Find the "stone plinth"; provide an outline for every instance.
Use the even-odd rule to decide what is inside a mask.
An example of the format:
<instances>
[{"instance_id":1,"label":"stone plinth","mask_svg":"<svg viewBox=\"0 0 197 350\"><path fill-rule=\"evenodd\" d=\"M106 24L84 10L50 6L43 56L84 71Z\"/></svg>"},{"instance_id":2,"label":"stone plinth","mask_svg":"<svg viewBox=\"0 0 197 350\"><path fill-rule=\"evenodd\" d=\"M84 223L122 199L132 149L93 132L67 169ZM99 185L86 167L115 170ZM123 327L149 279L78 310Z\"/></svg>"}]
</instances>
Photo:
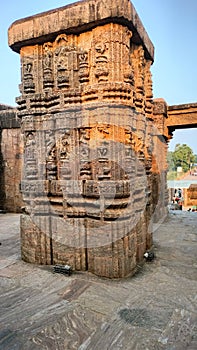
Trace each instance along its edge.
<instances>
[{"instance_id":1,"label":"stone plinth","mask_svg":"<svg viewBox=\"0 0 197 350\"><path fill-rule=\"evenodd\" d=\"M159 171L154 155L154 147L152 135L153 123L152 84L150 69L153 59L153 47L130 1L126 0L106 1L91 0L78 3L21 20L15 22L9 29L9 44L13 50L20 52L22 79L20 87L21 96L17 98L18 106L18 114L22 119L22 129L24 144L24 163L21 188L26 205L24 214L21 219L22 255L24 260L44 264L70 264L76 270L87 270L101 276L112 277L123 277L135 272L137 263L143 261L143 254L152 244L150 224L154 209L152 192L155 173Z\"/></svg>"},{"instance_id":2,"label":"stone plinth","mask_svg":"<svg viewBox=\"0 0 197 350\"><path fill-rule=\"evenodd\" d=\"M190 187L184 190L184 206L188 207L189 206L190 206L192 210L193 207L196 207L197 209L197 184L191 184Z\"/></svg>"}]
</instances>

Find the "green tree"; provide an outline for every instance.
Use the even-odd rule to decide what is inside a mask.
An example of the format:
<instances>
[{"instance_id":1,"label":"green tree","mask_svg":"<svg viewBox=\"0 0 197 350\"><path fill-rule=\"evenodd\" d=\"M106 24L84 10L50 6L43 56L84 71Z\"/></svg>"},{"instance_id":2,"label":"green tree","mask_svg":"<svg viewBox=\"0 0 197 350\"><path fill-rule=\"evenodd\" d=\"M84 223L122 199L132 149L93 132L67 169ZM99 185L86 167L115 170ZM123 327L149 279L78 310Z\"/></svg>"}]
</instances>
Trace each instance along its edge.
<instances>
[{"instance_id":1,"label":"green tree","mask_svg":"<svg viewBox=\"0 0 197 350\"><path fill-rule=\"evenodd\" d=\"M173 153L172 151L168 151L167 154L168 171L175 171L175 169L176 171L174 162L173 157Z\"/></svg>"},{"instance_id":2,"label":"green tree","mask_svg":"<svg viewBox=\"0 0 197 350\"><path fill-rule=\"evenodd\" d=\"M171 153L173 153L172 157L174 164L175 168L180 167L178 166L182 167L183 171L183 172L187 172L190 168L190 164L194 162L195 160L195 156L192 150L188 145L184 144L177 144L175 147L175 151Z\"/></svg>"}]
</instances>

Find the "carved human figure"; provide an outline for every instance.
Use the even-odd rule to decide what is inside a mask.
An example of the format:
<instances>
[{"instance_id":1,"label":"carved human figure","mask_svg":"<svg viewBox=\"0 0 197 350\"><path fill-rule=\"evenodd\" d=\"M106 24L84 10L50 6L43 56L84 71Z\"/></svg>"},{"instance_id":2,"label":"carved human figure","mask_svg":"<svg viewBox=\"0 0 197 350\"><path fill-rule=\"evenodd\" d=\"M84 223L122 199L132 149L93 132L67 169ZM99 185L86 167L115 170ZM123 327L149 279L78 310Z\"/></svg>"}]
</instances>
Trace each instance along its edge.
<instances>
[{"instance_id":1,"label":"carved human figure","mask_svg":"<svg viewBox=\"0 0 197 350\"><path fill-rule=\"evenodd\" d=\"M68 52L66 48L65 47L61 47L57 49L55 55L56 53L56 57L57 75L57 86L60 88L68 88L69 86L69 80L68 61Z\"/></svg>"},{"instance_id":2,"label":"carved human figure","mask_svg":"<svg viewBox=\"0 0 197 350\"><path fill-rule=\"evenodd\" d=\"M88 82L89 80L89 74L88 59L88 55L87 51L83 51L78 54L79 64L79 81L82 83Z\"/></svg>"},{"instance_id":3,"label":"carved human figure","mask_svg":"<svg viewBox=\"0 0 197 350\"><path fill-rule=\"evenodd\" d=\"M135 105L137 109L139 112L143 111L144 103L144 82L145 66L144 51L142 46L134 46L133 52L132 55L132 60L134 68L135 76Z\"/></svg>"},{"instance_id":4,"label":"carved human figure","mask_svg":"<svg viewBox=\"0 0 197 350\"><path fill-rule=\"evenodd\" d=\"M25 146L25 153L26 159L34 159L35 157L35 136L33 132L31 132L27 134Z\"/></svg>"},{"instance_id":5,"label":"carved human figure","mask_svg":"<svg viewBox=\"0 0 197 350\"><path fill-rule=\"evenodd\" d=\"M59 147L59 151L60 159L64 159L69 158L70 150L69 133L66 133L61 139L60 145Z\"/></svg>"},{"instance_id":6,"label":"carved human figure","mask_svg":"<svg viewBox=\"0 0 197 350\"><path fill-rule=\"evenodd\" d=\"M57 46L57 48L55 52L55 61L57 72L57 87L60 88L68 88L70 84L69 83L69 74L68 59L68 55L69 49L67 36L65 34L61 34L56 38L55 43Z\"/></svg>"},{"instance_id":7,"label":"carved human figure","mask_svg":"<svg viewBox=\"0 0 197 350\"><path fill-rule=\"evenodd\" d=\"M52 64L53 66L53 56L52 49L53 45L50 43L45 43L43 46L44 51L43 68L43 87L46 88L52 88L54 84L53 73Z\"/></svg>"},{"instance_id":8,"label":"carved human figure","mask_svg":"<svg viewBox=\"0 0 197 350\"><path fill-rule=\"evenodd\" d=\"M32 63L31 59L28 58L24 60L23 65L23 83L24 93L34 93L35 91L35 86L33 78L33 61Z\"/></svg>"},{"instance_id":9,"label":"carved human figure","mask_svg":"<svg viewBox=\"0 0 197 350\"><path fill-rule=\"evenodd\" d=\"M149 114L152 114L153 110L153 98L152 79L152 75L150 70L152 62L151 61L147 61L146 63L145 70L145 112Z\"/></svg>"},{"instance_id":10,"label":"carved human figure","mask_svg":"<svg viewBox=\"0 0 197 350\"><path fill-rule=\"evenodd\" d=\"M54 145L54 146L51 150L48 156L47 161L46 167L47 171L47 178L48 180L52 180L57 179L57 152L56 145Z\"/></svg>"},{"instance_id":11,"label":"carved human figure","mask_svg":"<svg viewBox=\"0 0 197 350\"><path fill-rule=\"evenodd\" d=\"M26 179L36 179L38 170L37 167L37 162L36 147L35 134L34 132L30 132L26 134L25 149L25 159L24 157L25 165L25 175Z\"/></svg>"},{"instance_id":12,"label":"carved human figure","mask_svg":"<svg viewBox=\"0 0 197 350\"><path fill-rule=\"evenodd\" d=\"M106 43L102 42L97 42L95 45L95 51L96 55L95 62L96 67L95 70L95 75L98 79L98 83L99 82L107 81L108 79L109 72L108 63L108 57L107 52L108 48Z\"/></svg>"}]
</instances>

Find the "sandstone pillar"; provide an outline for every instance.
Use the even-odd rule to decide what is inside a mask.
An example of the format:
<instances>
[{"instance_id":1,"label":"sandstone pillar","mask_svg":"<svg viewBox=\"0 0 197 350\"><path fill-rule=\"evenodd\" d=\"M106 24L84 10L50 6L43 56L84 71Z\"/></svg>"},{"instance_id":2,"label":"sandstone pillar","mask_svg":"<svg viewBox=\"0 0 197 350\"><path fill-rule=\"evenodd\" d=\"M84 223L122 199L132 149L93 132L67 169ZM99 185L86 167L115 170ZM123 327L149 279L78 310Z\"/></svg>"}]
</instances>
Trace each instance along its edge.
<instances>
[{"instance_id":1,"label":"sandstone pillar","mask_svg":"<svg viewBox=\"0 0 197 350\"><path fill-rule=\"evenodd\" d=\"M156 207L154 210L153 219L154 222L160 222L160 220L163 220L167 213L167 206L169 201L168 199L167 176L167 171L168 169L167 160L168 142L170 138L168 129L166 125L166 121L168 117L167 112L167 105L164 99L160 98L154 100L153 116L154 124L154 129L155 131L153 135L153 140L154 148L158 150L155 154L156 154L156 158L153 165L153 173L155 178L153 182L155 184L157 184L154 189L153 192L154 197L153 202Z\"/></svg>"},{"instance_id":2,"label":"sandstone pillar","mask_svg":"<svg viewBox=\"0 0 197 350\"><path fill-rule=\"evenodd\" d=\"M22 147L21 142L20 121L17 117L17 111L16 109L6 105L0 104L0 210L11 212L21 212L21 208L23 205L22 198L20 190L21 172L21 163Z\"/></svg>"},{"instance_id":3,"label":"sandstone pillar","mask_svg":"<svg viewBox=\"0 0 197 350\"><path fill-rule=\"evenodd\" d=\"M21 220L22 256L24 260L44 264L69 264L76 270L87 270L101 276L112 277L121 277L134 273L138 262L142 261L145 250L151 246L152 238L149 224L153 213L152 199L153 143L152 137L153 119L152 86L150 67L153 61L154 49L130 1L126 0L85 0L62 8L17 21L9 28L9 45L15 52L20 52L22 81L20 88L21 96L17 99L19 116L22 120L22 129L24 144L24 162L21 186L26 208Z\"/></svg>"}]
</instances>

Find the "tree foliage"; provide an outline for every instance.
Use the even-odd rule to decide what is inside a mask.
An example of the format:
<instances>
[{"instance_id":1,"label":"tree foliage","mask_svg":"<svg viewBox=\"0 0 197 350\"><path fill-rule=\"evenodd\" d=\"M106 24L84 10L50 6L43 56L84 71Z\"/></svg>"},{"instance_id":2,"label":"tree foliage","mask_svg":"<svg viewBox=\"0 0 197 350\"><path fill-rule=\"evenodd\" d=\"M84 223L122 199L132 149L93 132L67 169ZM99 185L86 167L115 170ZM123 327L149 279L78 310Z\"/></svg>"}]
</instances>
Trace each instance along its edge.
<instances>
[{"instance_id":1,"label":"tree foliage","mask_svg":"<svg viewBox=\"0 0 197 350\"><path fill-rule=\"evenodd\" d=\"M187 172L190 168L190 164L194 163L196 158L191 148L186 144L176 144L174 152L168 152L167 159L169 170L176 170L178 166L179 167L182 167L183 171L183 172Z\"/></svg>"}]
</instances>

